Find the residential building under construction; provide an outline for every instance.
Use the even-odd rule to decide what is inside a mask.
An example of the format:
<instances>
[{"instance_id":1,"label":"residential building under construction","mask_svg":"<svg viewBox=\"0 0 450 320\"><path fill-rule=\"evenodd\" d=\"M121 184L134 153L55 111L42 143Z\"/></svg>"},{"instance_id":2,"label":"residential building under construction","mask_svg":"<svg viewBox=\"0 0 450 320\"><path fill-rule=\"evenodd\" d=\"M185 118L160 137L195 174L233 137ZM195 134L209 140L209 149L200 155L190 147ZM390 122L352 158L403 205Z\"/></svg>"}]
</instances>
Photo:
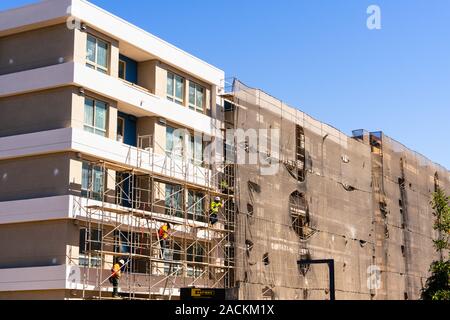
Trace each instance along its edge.
<instances>
[{"instance_id":1,"label":"residential building under construction","mask_svg":"<svg viewBox=\"0 0 450 320\"><path fill-rule=\"evenodd\" d=\"M431 262L437 258L432 241L435 236L430 196L439 186L450 193L450 172L379 132L355 131L351 137L256 89L248 87L236 79L227 79L224 72L84 0L50 0L0 13L0 299L112 299L111 269L118 260L124 261L119 287L120 296L125 299L179 299L182 288L225 289L233 299L365 299L418 299ZM220 201L217 222L211 220L212 204ZM333 261L334 273L324 264L301 263L321 260ZM167 241L160 236L162 226L170 226Z\"/></svg>"}]
</instances>

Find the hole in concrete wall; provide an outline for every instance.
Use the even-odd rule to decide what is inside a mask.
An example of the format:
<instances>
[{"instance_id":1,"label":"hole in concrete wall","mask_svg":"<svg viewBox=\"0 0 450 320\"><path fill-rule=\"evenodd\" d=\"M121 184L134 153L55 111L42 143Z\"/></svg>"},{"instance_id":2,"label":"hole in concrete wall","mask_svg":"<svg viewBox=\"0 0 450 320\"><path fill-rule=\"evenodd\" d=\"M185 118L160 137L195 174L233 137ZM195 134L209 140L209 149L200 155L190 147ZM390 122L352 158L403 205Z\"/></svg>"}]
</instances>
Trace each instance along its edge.
<instances>
[{"instance_id":1,"label":"hole in concrete wall","mask_svg":"<svg viewBox=\"0 0 450 320\"><path fill-rule=\"evenodd\" d=\"M403 207L403 203L402 199L399 199L399 206L402 207Z\"/></svg>"},{"instance_id":2,"label":"hole in concrete wall","mask_svg":"<svg viewBox=\"0 0 450 320\"><path fill-rule=\"evenodd\" d=\"M266 288L262 289L262 299L265 300L275 300L275 294L273 290L269 287L264 287Z\"/></svg>"},{"instance_id":3,"label":"hole in concrete wall","mask_svg":"<svg viewBox=\"0 0 450 320\"><path fill-rule=\"evenodd\" d=\"M259 184L258 186L258 184L251 181L248 181L248 188L250 192L261 193L261 188Z\"/></svg>"},{"instance_id":4,"label":"hole in concrete wall","mask_svg":"<svg viewBox=\"0 0 450 320\"><path fill-rule=\"evenodd\" d=\"M306 275L309 271L311 267L311 265L303 264L298 264L299 271L301 275L305 277ZM311 260L312 258L310 253L309 252L300 255L300 261L302 261Z\"/></svg>"},{"instance_id":5,"label":"hole in concrete wall","mask_svg":"<svg viewBox=\"0 0 450 320\"><path fill-rule=\"evenodd\" d=\"M306 163L305 137L304 128L298 125L296 125L296 158L297 176L297 180L300 182L304 182L306 177L305 175Z\"/></svg>"},{"instance_id":6,"label":"hole in concrete wall","mask_svg":"<svg viewBox=\"0 0 450 320\"><path fill-rule=\"evenodd\" d=\"M303 289L303 300L308 300L309 296L309 294L308 289Z\"/></svg>"},{"instance_id":7,"label":"hole in concrete wall","mask_svg":"<svg viewBox=\"0 0 450 320\"><path fill-rule=\"evenodd\" d=\"M247 206L247 213L249 216L253 216L254 214L254 206L252 204L248 203Z\"/></svg>"},{"instance_id":8,"label":"hole in concrete wall","mask_svg":"<svg viewBox=\"0 0 450 320\"><path fill-rule=\"evenodd\" d=\"M300 193L299 191L295 191L290 195L289 204L289 208L292 224L294 230L300 238L304 239L307 235L307 228L309 225L309 218L308 207L306 199L304 194Z\"/></svg>"},{"instance_id":9,"label":"hole in concrete wall","mask_svg":"<svg viewBox=\"0 0 450 320\"><path fill-rule=\"evenodd\" d=\"M400 214L403 215L404 211L403 212L403 208L400 209Z\"/></svg>"},{"instance_id":10,"label":"hole in concrete wall","mask_svg":"<svg viewBox=\"0 0 450 320\"><path fill-rule=\"evenodd\" d=\"M250 240L247 240L245 241L247 254L249 255L251 251L252 251L254 247L254 243Z\"/></svg>"},{"instance_id":11,"label":"hole in concrete wall","mask_svg":"<svg viewBox=\"0 0 450 320\"><path fill-rule=\"evenodd\" d=\"M270 264L269 253L265 253L263 256L263 262L265 266L271 265Z\"/></svg>"},{"instance_id":12,"label":"hole in concrete wall","mask_svg":"<svg viewBox=\"0 0 450 320\"><path fill-rule=\"evenodd\" d=\"M358 241L360 242L360 246L363 248L367 245L367 241L362 240Z\"/></svg>"},{"instance_id":13,"label":"hole in concrete wall","mask_svg":"<svg viewBox=\"0 0 450 320\"><path fill-rule=\"evenodd\" d=\"M346 191L352 192L356 190L356 188L350 185L346 184L343 183L342 185Z\"/></svg>"},{"instance_id":14,"label":"hole in concrete wall","mask_svg":"<svg viewBox=\"0 0 450 320\"><path fill-rule=\"evenodd\" d=\"M401 246L401 251L404 258L406 255L406 250L404 245Z\"/></svg>"},{"instance_id":15,"label":"hole in concrete wall","mask_svg":"<svg viewBox=\"0 0 450 320\"><path fill-rule=\"evenodd\" d=\"M407 292L405 292L404 295L404 300L409 300L409 297Z\"/></svg>"},{"instance_id":16,"label":"hole in concrete wall","mask_svg":"<svg viewBox=\"0 0 450 320\"><path fill-rule=\"evenodd\" d=\"M385 218L386 218L388 214L388 210L386 202L382 201L379 203L380 211Z\"/></svg>"}]
</instances>

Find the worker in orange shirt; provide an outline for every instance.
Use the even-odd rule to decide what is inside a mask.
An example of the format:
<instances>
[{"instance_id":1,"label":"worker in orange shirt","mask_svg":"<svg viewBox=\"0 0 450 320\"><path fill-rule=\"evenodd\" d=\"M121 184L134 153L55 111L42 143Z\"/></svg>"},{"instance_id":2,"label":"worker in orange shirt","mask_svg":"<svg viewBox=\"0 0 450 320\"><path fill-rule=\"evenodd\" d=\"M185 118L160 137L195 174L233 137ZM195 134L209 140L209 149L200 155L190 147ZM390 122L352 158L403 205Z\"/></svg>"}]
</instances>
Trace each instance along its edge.
<instances>
[{"instance_id":1,"label":"worker in orange shirt","mask_svg":"<svg viewBox=\"0 0 450 320\"><path fill-rule=\"evenodd\" d=\"M117 298L119 296L118 291L119 285L119 281L121 277L122 273L122 271L125 265L125 260L121 259L116 263L114 264L111 270L111 275L109 279L113 286L113 298Z\"/></svg>"},{"instance_id":2,"label":"worker in orange shirt","mask_svg":"<svg viewBox=\"0 0 450 320\"><path fill-rule=\"evenodd\" d=\"M164 258L165 250L165 249L169 247L169 239L171 227L170 224L166 223L160 227L159 232L158 232L160 244L162 255Z\"/></svg>"}]
</instances>

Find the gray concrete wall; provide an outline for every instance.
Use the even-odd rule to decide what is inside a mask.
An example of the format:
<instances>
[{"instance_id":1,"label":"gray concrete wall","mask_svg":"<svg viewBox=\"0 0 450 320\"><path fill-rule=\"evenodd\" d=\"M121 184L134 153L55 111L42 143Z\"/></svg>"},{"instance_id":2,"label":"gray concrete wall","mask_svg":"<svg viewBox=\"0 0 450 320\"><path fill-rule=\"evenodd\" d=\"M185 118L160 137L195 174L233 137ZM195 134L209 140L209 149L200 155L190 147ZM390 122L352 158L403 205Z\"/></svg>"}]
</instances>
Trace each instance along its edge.
<instances>
[{"instance_id":1,"label":"gray concrete wall","mask_svg":"<svg viewBox=\"0 0 450 320\"><path fill-rule=\"evenodd\" d=\"M67 246L78 246L79 238L78 226L75 226L70 219L65 221L54 221L16 224L0 225L0 250L2 253L0 256L0 268L4 269L11 268L40 267L62 265L67 263Z\"/></svg>"},{"instance_id":2,"label":"gray concrete wall","mask_svg":"<svg viewBox=\"0 0 450 320\"><path fill-rule=\"evenodd\" d=\"M0 75L53 65L73 60L74 46L74 31L67 28L66 23L12 35L0 38Z\"/></svg>"},{"instance_id":3,"label":"gray concrete wall","mask_svg":"<svg viewBox=\"0 0 450 320\"><path fill-rule=\"evenodd\" d=\"M72 108L73 97L78 93L76 87L64 87L55 89L2 98L0 98L0 112L2 116L0 118L0 137L24 134L70 127L71 126Z\"/></svg>"},{"instance_id":4,"label":"gray concrete wall","mask_svg":"<svg viewBox=\"0 0 450 320\"><path fill-rule=\"evenodd\" d=\"M0 201L9 201L65 195L69 194L70 180L70 160L73 155L67 154L55 154L48 155L0 161L0 175L3 177L0 181Z\"/></svg>"}]
</instances>

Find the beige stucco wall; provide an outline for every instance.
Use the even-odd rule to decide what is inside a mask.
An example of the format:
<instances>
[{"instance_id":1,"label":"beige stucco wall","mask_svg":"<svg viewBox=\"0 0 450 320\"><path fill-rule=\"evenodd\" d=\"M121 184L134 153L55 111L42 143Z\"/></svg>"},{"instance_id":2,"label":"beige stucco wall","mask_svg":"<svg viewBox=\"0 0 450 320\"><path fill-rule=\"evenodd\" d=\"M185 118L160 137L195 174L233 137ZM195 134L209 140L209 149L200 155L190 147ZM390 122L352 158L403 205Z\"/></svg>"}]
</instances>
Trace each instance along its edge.
<instances>
[{"instance_id":1,"label":"beige stucco wall","mask_svg":"<svg viewBox=\"0 0 450 320\"><path fill-rule=\"evenodd\" d=\"M4 74L53 65L73 60L74 40L74 31L67 28L66 23L35 30L12 35L0 38L0 75Z\"/></svg>"},{"instance_id":2,"label":"beige stucco wall","mask_svg":"<svg viewBox=\"0 0 450 320\"><path fill-rule=\"evenodd\" d=\"M66 264L67 246L79 246L79 228L70 220L62 220L60 221L53 221L16 224L0 225L0 263L0 268L10 268L37 267L61 265Z\"/></svg>"},{"instance_id":3,"label":"beige stucco wall","mask_svg":"<svg viewBox=\"0 0 450 320\"><path fill-rule=\"evenodd\" d=\"M65 87L55 89L15 96L0 98L0 137L30 133L57 129L61 128L70 127L72 99L76 97L78 90L74 87Z\"/></svg>"}]
</instances>

